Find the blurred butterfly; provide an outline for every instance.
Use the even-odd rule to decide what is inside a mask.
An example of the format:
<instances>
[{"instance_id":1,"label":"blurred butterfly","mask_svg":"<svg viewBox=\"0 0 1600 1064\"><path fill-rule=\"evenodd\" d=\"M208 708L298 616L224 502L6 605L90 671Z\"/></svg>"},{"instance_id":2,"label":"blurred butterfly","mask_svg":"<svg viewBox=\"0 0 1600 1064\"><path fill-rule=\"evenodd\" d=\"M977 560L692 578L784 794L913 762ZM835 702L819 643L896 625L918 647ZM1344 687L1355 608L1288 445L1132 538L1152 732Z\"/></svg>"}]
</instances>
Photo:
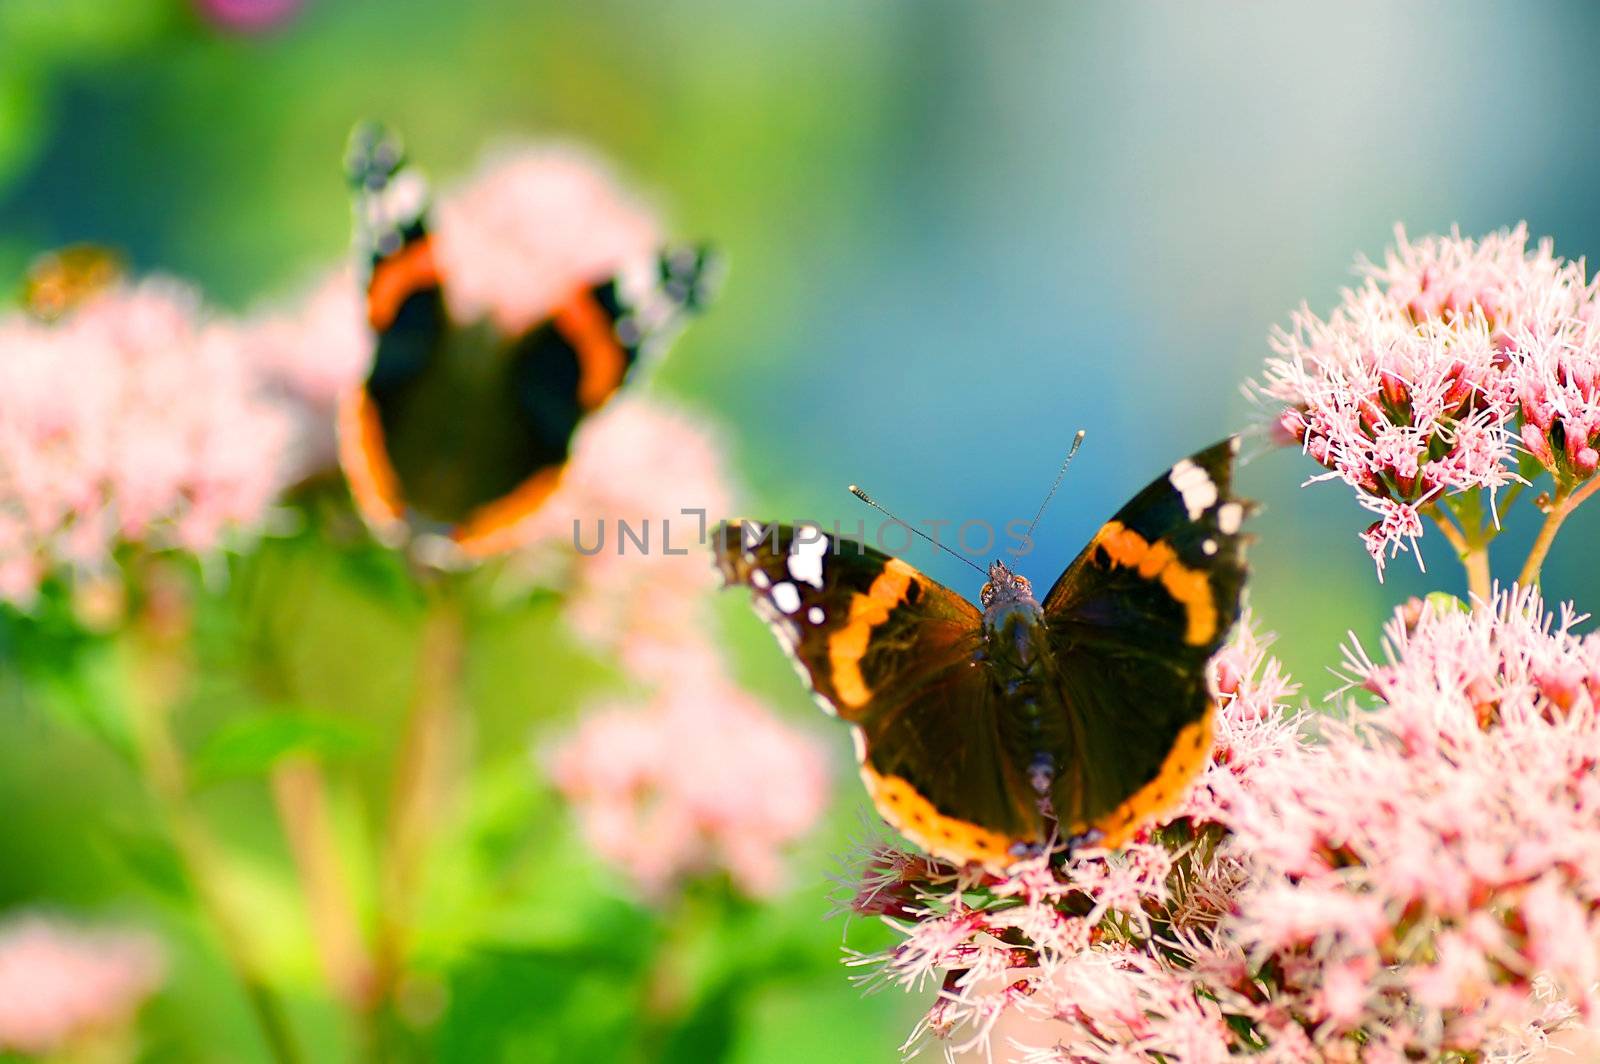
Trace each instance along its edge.
<instances>
[{"instance_id":1,"label":"blurred butterfly","mask_svg":"<svg viewBox=\"0 0 1600 1064\"><path fill-rule=\"evenodd\" d=\"M1029 581L998 560L990 564L978 607L895 557L825 535L814 527L729 522L717 530L712 549L727 584L743 584L824 708L853 724L862 780L882 817L908 839L936 857L1000 870L1061 838L1118 846L1179 800L1210 754L1214 708L1206 666L1238 618L1246 574L1241 524L1253 507L1232 495L1236 437L1187 457L1141 491L1098 531L1041 601L1035 598Z\"/></svg>"},{"instance_id":2,"label":"blurred butterfly","mask_svg":"<svg viewBox=\"0 0 1600 1064\"><path fill-rule=\"evenodd\" d=\"M618 391L642 359L668 341L685 313L699 309L708 298L711 255L702 248L669 249L629 272L578 286L545 319L517 335L505 335L489 321L460 322L450 316L445 295L450 280L439 269L427 223L427 191L420 176L406 168L399 142L379 126L362 126L353 135L347 170L356 198L359 234L371 257L365 295L367 318L377 340L373 366L363 386L342 401L339 417L340 459L359 510L381 537L394 540L422 532L445 536L471 558L517 547L520 527L554 493L568 459L572 437L580 424Z\"/></svg>"},{"instance_id":3,"label":"blurred butterfly","mask_svg":"<svg viewBox=\"0 0 1600 1064\"><path fill-rule=\"evenodd\" d=\"M29 267L24 277L21 295L23 308L28 314L42 321L53 321L91 297L112 287L122 280L126 272L123 259L110 249L95 244L73 244L40 255Z\"/></svg>"}]
</instances>

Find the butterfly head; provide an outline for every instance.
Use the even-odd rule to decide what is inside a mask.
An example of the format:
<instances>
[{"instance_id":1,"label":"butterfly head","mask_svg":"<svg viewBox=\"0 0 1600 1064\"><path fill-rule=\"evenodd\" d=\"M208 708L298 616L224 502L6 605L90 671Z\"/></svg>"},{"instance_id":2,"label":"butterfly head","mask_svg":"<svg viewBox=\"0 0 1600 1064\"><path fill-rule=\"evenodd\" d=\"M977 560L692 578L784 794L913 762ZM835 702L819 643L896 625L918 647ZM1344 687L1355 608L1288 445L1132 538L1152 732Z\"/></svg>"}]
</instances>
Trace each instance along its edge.
<instances>
[{"instance_id":1,"label":"butterfly head","mask_svg":"<svg viewBox=\"0 0 1600 1064\"><path fill-rule=\"evenodd\" d=\"M984 608L983 624L991 658L998 664L1002 663L1019 672L1028 672L1038 661L1043 613L1033 596L1031 584L1027 579L1014 573L1003 562L995 561L989 567L989 580L981 591L980 600Z\"/></svg>"},{"instance_id":2,"label":"butterfly head","mask_svg":"<svg viewBox=\"0 0 1600 1064\"><path fill-rule=\"evenodd\" d=\"M988 573L989 579L980 592L980 601L986 611L994 612L1013 605L1035 605L1031 584L1028 579L1012 572L1004 563L997 560L991 563Z\"/></svg>"}]
</instances>

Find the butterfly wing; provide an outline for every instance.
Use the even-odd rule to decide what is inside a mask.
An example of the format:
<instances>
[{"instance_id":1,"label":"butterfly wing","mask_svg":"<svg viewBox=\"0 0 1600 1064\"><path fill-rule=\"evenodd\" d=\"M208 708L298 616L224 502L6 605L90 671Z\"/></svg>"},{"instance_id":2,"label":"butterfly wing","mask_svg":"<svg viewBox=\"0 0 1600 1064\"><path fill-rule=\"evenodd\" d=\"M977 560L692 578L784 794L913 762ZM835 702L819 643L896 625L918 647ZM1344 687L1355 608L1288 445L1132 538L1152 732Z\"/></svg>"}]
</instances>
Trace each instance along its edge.
<instances>
[{"instance_id":1,"label":"butterfly wing","mask_svg":"<svg viewBox=\"0 0 1600 1064\"><path fill-rule=\"evenodd\" d=\"M437 359L450 324L426 219L427 188L419 173L406 168L399 140L380 126L360 126L352 136L346 171L353 190L359 237L369 256L366 295L367 318L376 338L372 368L365 383L342 398L339 413L340 458L356 502L366 521L381 533L397 537L404 529L406 501L390 449L391 439L425 392L424 381Z\"/></svg>"},{"instance_id":2,"label":"butterfly wing","mask_svg":"<svg viewBox=\"0 0 1600 1064\"><path fill-rule=\"evenodd\" d=\"M623 386L634 369L666 346L689 314L702 308L708 300L717 261L707 248L671 248L596 284L580 286L552 314L513 342L507 366L508 379L499 392L508 404L514 438L510 444L516 475L511 482L481 499L452 535L469 554L489 554L515 542L518 525L533 514L554 490L569 454L572 437L583 419L603 405Z\"/></svg>"},{"instance_id":3,"label":"butterfly wing","mask_svg":"<svg viewBox=\"0 0 1600 1064\"><path fill-rule=\"evenodd\" d=\"M1231 492L1238 439L1229 439L1187 458L1142 490L1100 530L1048 593L1042 604L1067 712L1073 715L1078 741L1056 781L1052 796L1056 814L1068 834L1099 832L1109 846L1125 840L1151 817L1176 803L1210 752L1212 704L1205 667L1238 618L1246 573L1241 525L1252 506Z\"/></svg>"},{"instance_id":4,"label":"butterfly wing","mask_svg":"<svg viewBox=\"0 0 1600 1064\"><path fill-rule=\"evenodd\" d=\"M863 780L879 813L902 834L932 854L952 861L1004 866L1014 846L1039 842L1043 823L1033 798L1000 746L999 691L978 656L983 644L980 613L970 603L900 560L810 527L732 522L713 532L717 564L727 583L750 587L758 613L766 620L823 708L854 725Z\"/></svg>"}]
</instances>

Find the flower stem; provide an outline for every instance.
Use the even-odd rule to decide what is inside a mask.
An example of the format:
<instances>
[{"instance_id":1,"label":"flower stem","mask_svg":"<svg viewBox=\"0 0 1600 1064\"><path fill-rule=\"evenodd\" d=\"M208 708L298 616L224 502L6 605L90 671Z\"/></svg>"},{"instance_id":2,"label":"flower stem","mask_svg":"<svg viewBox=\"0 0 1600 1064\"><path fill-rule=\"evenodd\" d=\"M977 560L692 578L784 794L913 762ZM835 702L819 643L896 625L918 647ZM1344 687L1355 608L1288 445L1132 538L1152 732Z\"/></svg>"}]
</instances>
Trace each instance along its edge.
<instances>
[{"instance_id":1,"label":"flower stem","mask_svg":"<svg viewBox=\"0 0 1600 1064\"><path fill-rule=\"evenodd\" d=\"M1466 572L1469 594L1485 602L1489 600L1492 588L1487 538L1479 536L1469 537L1436 505L1426 511L1455 550Z\"/></svg>"},{"instance_id":2,"label":"flower stem","mask_svg":"<svg viewBox=\"0 0 1600 1064\"><path fill-rule=\"evenodd\" d=\"M329 816L326 782L320 763L307 756L293 756L280 761L271 772L271 786L280 822L289 844L325 976L337 997L353 1015L364 1018L370 1007L374 981L373 965L365 946L358 917Z\"/></svg>"},{"instance_id":3,"label":"flower stem","mask_svg":"<svg viewBox=\"0 0 1600 1064\"><path fill-rule=\"evenodd\" d=\"M172 710L189 684L190 670L186 652L187 610L170 588L162 586L160 572L151 572L155 578L147 589L150 602L134 616L126 644L126 667L132 707L132 742L141 774L166 822L171 838L200 906L218 936L225 957L242 988L272 1059L280 1064L296 1064L301 1059L281 1002L254 960L242 923L234 916L222 888L217 845L189 799L188 768L171 726Z\"/></svg>"},{"instance_id":4,"label":"flower stem","mask_svg":"<svg viewBox=\"0 0 1600 1064\"><path fill-rule=\"evenodd\" d=\"M377 932L375 983L372 1005L376 1010L392 1004L402 976L412 928L417 893L433 836L450 797L450 769L456 747L460 686L465 654L463 612L456 585L445 577L428 589L429 603L421 637L414 693L393 783L387 834L380 866L380 906Z\"/></svg>"},{"instance_id":5,"label":"flower stem","mask_svg":"<svg viewBox=\"0 0 1600 1064\"><path fill-rule=\"evenodd\" d=\"M1518 577L1518 583L1523 586L1532 586L1538 582L1543 563L1561 527L1568 515L1600 487L1600 477L1595 477L1576 492L1558 489L1534 543Z\"/></svg>"}]
</instances>

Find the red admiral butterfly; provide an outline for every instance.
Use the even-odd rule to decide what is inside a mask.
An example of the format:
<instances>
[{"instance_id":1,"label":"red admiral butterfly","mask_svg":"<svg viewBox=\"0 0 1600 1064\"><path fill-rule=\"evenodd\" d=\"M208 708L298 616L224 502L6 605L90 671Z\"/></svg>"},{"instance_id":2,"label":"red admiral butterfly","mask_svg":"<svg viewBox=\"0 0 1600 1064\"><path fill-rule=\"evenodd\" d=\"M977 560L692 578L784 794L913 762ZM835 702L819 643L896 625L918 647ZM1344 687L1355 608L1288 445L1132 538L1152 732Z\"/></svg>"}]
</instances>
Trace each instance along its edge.
<instances>
[{"instance_id":1,"label":"red admiral butterfly","mask_svg":"<svg viewBox=\"0 0 1600 1064\"><path fill-rule=\"evenodd\" d=\"M1061 836L1118 846L1179 799L1211 750L1213 706L1205 667L1238 618L1246 573L1241 525L1253 506L1231 494L1238 439L1227 440L1183 460L1137 495L1102 527L1040 602L1028 581L998 560L990 565L979 608L897 559L855 543L849 550L816 528L734 522L719 527L713 546L725 581L751 587L757 610L774 630L823 707L853 724L863 781L880 814L904 836L938 858L1001 869Z\"/></svg>"},{"instance_id":2,"label":"red admiral butterfly","mask_svg":"<svg viewBox=\"0 0 1600 1064\"><path fill-rule=\"evenodd\" d=\"M340 458L356 502L369 524L389 538L424 531L448 536L468 556L485 556L519 545L519 528L554 492L565 467L572 437L582 421L618 391L638 363L668 340L685 313L699 309L708 298L710 254L702 248L669 249L639 270L578 287L547 318L519 335L503 335L490 321L458 322L446 308L445 287L427 225L425 189L420 177L404 169L399 142L378 127L360 127L353 136L349 167L363 237L371 253L365 310L377 340L372 368L363 386L342 401L339 417Z\"/></svg>"}]
</instances>

